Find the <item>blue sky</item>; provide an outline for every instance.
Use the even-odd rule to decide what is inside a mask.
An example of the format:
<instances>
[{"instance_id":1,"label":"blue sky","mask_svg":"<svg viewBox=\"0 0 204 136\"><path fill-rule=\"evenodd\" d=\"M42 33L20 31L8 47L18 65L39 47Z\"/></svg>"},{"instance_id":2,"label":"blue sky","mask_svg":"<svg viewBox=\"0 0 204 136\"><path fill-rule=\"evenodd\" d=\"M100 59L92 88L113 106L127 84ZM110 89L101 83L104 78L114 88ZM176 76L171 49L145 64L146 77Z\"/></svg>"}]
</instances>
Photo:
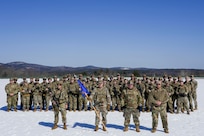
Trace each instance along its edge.
<instances>
[{"instance_id":1,"label":"blue sky","mask_svg":"<svg viewBox=\"0 0 204 136\"><path fill-rule=\"evenodd\" d=\"M91 65L102 67L136 67L159 68L189 68L204 69L204 64L203 60L204 56L204 0L0 0L0 63L6 63L16 61L20 61L51 66L68 66L77 67Z\"/></svg>"}]
</instances>

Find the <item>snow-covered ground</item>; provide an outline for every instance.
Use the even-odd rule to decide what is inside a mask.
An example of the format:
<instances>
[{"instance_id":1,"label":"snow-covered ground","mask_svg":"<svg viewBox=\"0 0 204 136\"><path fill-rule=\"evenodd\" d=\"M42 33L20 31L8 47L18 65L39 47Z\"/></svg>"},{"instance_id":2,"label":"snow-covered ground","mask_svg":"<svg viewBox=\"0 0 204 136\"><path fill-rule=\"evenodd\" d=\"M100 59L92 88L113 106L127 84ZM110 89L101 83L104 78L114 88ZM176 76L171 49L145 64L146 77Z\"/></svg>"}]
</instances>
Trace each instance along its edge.
<instances>
[{"instance_id":1,"label":"snow-covered ground","mask_svg":"<svg viewBox=\"0 0 204 136\"><path fill-rule=\"evenodd\" d=\"M3 136L56 136L72 135L73 136L87 136L85 135L98 136L108 135L112 136L139 135L149 136L150 135L156 135L161 136L166 135L185 136L199 136L203 135L204 131L204 79L200 78L195 80L199 81L198 82L198 87L197 91L198 95L198 110L190 113L190 116L185 113L175 114L168 114L169 134L164 134L162 126L161 119L159 119L159 124L156 133L151 133L152 122L151 113L141 113L140 120L140 128L141 132L137 133L135 130L133 121L131 120L129 131L123 133L124 123L123 112L109 112L107 116L108 120L107 127L108 131L106 133L100 129L96 133L94 130L95 115L94 111L80 112L67 112L67 124L68 130L63 130L62 127L61 115L60 114L59 128L55 130L50 130L53 125L54 118L54 114L52 111L44 112L32 112L34 111L24 112L20 111L16 112L6 112L6 96L4 88L9 81L8 79L0 79L0 135Z\"/></svg>"}]
</instances>

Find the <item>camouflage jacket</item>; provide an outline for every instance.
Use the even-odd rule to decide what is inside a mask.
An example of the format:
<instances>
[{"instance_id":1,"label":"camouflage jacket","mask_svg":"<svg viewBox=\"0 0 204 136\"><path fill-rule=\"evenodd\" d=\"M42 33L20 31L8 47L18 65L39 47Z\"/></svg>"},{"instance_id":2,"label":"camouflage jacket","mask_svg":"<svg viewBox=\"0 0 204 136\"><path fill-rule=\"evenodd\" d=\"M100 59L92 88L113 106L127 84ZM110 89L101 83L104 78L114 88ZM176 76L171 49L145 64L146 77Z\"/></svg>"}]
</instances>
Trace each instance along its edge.
<instances>
[{"instance_id":1,"label":"camouflage jacket","mask_svg":"<svg viewBox=\"0 0 204 136\"><path fill-rule=\"evenodd\" d=\"M156 88L155 90L150 93L148 98L149 102L153 107L162 107L166 106L167 101L168 103L169 97L167 91L165 89L161 88L160 89ZM161 101L163 103L159 106L157 105L157 101Z\"/></svg>"},{"instance_id":2,"label":"camouflage jacket","mask_svg":"<svg viewBox=\"0 0 204 136\"><path fill-rule=\"evenodd\" d=\"M18 90L19 88L17 84L13 83L13 84L10 83L5 86L5 90L7 94L7 96L13 96L10 94L17 95L18 94Z\"/></svg>"},{"instance_id":3,"label":"camouflage jacket","mask_svg":"<svg viewBox=\"0 0 204 136\"><path fill-rule=\"evenodd\" d=\"M95 106L99 106L106 107L108 103L109 105L111 102L111 97L109 91L106 87L98 88L99 87L95 88L90 96L91 99L93 99L94 103Z\"/></svg>"},{"instance_id":4,"label":"camouflage jacket","mask_svg":"<svg viewBox=\"0 0 204 136\"><path fill-rule=\"evenodd\" d=\"M138 106L140 106L142 102L142 97L139 91L139 89L138 91L135 87L132 89L128 89L128 88L122 91L122 96L121 96L124 100L124 104L125 108L138 108Z\"/></svg>"}]
</instances>

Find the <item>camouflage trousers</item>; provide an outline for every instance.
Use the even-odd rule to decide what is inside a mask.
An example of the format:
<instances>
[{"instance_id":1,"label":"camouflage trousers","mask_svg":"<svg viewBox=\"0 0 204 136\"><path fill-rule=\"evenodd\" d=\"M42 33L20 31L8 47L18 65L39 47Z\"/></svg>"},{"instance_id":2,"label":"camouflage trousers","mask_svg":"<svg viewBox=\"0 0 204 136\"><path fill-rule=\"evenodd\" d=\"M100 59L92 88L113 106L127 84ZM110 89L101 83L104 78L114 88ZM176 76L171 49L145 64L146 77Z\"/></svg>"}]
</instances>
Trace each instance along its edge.
<instances>
[{"instance_id":1,"label":"camouflage trousers","mask_svg":"<svg viewBox=\"0 0 204 136\"><path fill-rule=\"evenodd\" d=\"M45 103L44 107L47 111L49 108L51 100L51 96L47 95L45 97Z\"/></svg>"},{"instance_id":2,"label":"camouflage trousers","mask_svg":"<svg viewBox=\"0 0 204 136\"><path fill-rule=\"evenodd\" d=\"M125 118L124 125L125 126L129 126L130 122L131 114L133 116L133 120L135 124L135 126L139 126L140 125L139 116L140 118L140 113L138 109L132 108L128 108L124 109L123 117Z\"/></svg>"},{"instance_id":3,"label":"camouflage trousers","mask_svg":"<svg viewBox=\"0 0 204 136\"><path fill-rule=\"evenodd\" d=\"M79 106L79 110L82 110L84 107L84 110L87 110L88 109L87 102L87 98L85 96L85 98L81 95L80 94L78 101Z\"/></svg>"},{"instance_id":4,"label":"camouflage trousers","mask_svg":"<svg viewBox=\"0 0 204 136\"><path fill-rule=\"evenodd\" d=\"M8 102L7 108L10 109L13 107L15 110L17 107L17 99L16 95L12 96L7 96L7 104Z\"/></svg>"},{"instance_id":5,"label":"camouflage trousers","mask_svg":"<svg viewBox=\"0 0 204 136\"><path fill-rule=\"evenodd\" d=\"M102 121L104 124L105 126L107 123L107 116L108 112L106 108L108 107L104 106L102 107L101 105L100 107L98 106L94 107L96 108L96 112L95 110L96 114L95 121L95 125L99 125L100 119L100 114L102 117Z\"/></svg>"},{"instance_id":6,"label":"camouflage trousers","mask_svg":"<svg viewBox=\"0 0 204 136\"><path fill-rule=\"evenodd\" d=\"M42 109L42 95L41 94L37 95L34 94L33 96L34 104L34 109L36 109L39 104L40 109L41 107Z\"/></svg>"},{"instance_id":7,"label":"camouflage trousers","mask_svg":"<svg viewBox=\"0 0 204 136\"><path fill-rule=\"evenodd\" d=\"M192 101L193 97L192 99L192 93L188 93L189 108L192 110L193 110L193 99Z\"/></svg>"},{"instance_id":8,"label":"camouflage trousers","mask_svg":"<svg viewBox=\"0 0 204 136\"><path fill-rule=\"evenodd\" d=\"M173 103L171 96L170 96L168 101L167 104L168 109L170 112L174 112Z\"/></svg>"},{"instance_id":9,"label":"camouflage trousers","mask_svg":"<svg viewBox=\"0 0 204 136\"><path fill-rule=\"evenodd\" d=\"M166 110L166 106L162 106L158 107L153 106L152 111L152 128L155 128L156 129L158 125L158 118L159 114L160 114L162 122L163 128L168 130L167 114Z\"/></svg>"},{"instance_id":10,"label":"camouflage trousers","mask_svg":"<svg viewBox=\"0 0 204 136\"><path fill-rule=\"evenodd\" d=\"M53 106L54 112L54 122L56 125L59 121L59 112L61 112L62 122L65 123L67 122L66 115L67 113L66 108L66 104L64 103L60 104L58 105L60 106L55 105Z\"/></svg>"},{"instance_id":11,"label":"camouflage trousers","mask_svg":"<svg viewBox=\"0 0 204 136\"><path fill-rule=\"evenodd\" d=\"M72 110L76 110L77 108L77 103L78 95L71 94L69 97L69 109Z\"/></svg>"},{"instance_id":12,"label":"camouflage trousers","mask_svg":"<svg viewBox=\"0 0 204 136\"><path fill-rule=\"evenodd\" d=\"M179 97L178 100L177 113L179 113L182 107L183 108L184 107L187 111L188 113L189 111L188 99L186 95L185 97Z\"/></svg>"},{"instance_id":13,"label":"camouflage trousers","mask_svg":"<svg viewBox=\"0 0 204 136\"><path fill-rule=\"evenodd\" d=\"M197 104L197 95L196 91L193 91L192 93L192 97L193 99L195 108L197 109L198 105Z\"/></svg>"},{"instance_id":14,"label":"camouflage trousers","mask_svg":"<svg viewBox=\"0 0 204 136\"><path fill-rule=\"evenodd\" d=\"M112 102L112 110L115 110L116 106L120 111L121 109L121 101L119 96L114 96L111 98Z\"/></svg>"},{"instance_id":15,"label":"camouflage trousers","mask_svg":"<svg viewBox=\"0 0 204 136\"><path fill-rule=\"evenodd\" d=\"M23 95L22 98L23 110L27 110L25 109L29 110L30 104L30 95Z\"/></svg>"}]
</instances>

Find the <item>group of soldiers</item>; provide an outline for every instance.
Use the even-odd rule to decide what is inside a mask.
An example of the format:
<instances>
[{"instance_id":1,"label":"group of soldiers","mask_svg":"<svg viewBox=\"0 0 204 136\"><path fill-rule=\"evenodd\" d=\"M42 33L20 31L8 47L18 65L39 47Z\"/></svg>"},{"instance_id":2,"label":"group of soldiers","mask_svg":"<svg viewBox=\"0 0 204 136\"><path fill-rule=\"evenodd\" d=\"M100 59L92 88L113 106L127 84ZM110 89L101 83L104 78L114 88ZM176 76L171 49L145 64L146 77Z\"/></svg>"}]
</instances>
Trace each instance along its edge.
<instances>
[{"instance_id":1,"label":"group of soldiers","mask_svg":"<svg viewBox=\"0 0 204 136\"><path fill-rule=\"evenodd\" d=\"M114 111L116 110L124 112L125 124L124 132L128 130L127 127L130 121L130 117L132 113L136 127L136 131L139 132L139 111L148 112L152 111L153 121L153 127L152 132L156 131L158 119L158 113L160 113L164 124L164 131L168 133L168 128L166 112L177 113L186 111L189 114L198 108L197 103L197 82L192 74L190 77L186 76L184 80L182 77L173 77L164 75L163 77L148 77L144 74L142 78L136 78L133 73L129 78L125 78L119 74L116 76L102 76L94 77L96 76L84 77L81 73L77 76L68 74L62 78L52 77L54 78L43 78L43 80L40 84L39 78L30 78L29 83L25 77L21 83L17 83L17 78L11 78L9 83L4 87L7 95L7 102L8 104L7 109L8 113L11 110L17 111L18 98L21 100L21 110L26 111L33 110L34 112L38 109L47 111L53 107L56 117L53 129L57 128L58 117L59 109L56 110L54 106L58 107L63 104L66 109L62 112L63 116L64 129L66 129L66 111L79 111L83 110L87 111L88 109L93 110L93 105L95 105L97 111L102 112L104 126L103 130L105 131L106 119L106 111ZM89 91L88 97L84 98L81 94L81 89L77 82L78 78ZM98 128L99 119L96 115L96 125L95 132ZM103 84L102 91L96 91L100 89L100 84ZM56 93L59 91L63 89L63 93ZM105 96L106 98L100 97Z\"/></svg>"}]
</instances>

